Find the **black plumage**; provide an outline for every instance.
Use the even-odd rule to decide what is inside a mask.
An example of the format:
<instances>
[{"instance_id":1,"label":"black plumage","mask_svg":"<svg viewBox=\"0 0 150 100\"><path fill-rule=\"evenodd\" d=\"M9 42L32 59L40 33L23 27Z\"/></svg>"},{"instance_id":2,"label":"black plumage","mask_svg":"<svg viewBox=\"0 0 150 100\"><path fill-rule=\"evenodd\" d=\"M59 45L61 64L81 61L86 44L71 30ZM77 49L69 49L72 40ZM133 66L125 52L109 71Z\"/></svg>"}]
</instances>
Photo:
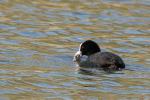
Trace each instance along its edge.
<instances>
[{"instance_id":1,"label":"black plumage","mask_svg":"<svg viewBox=\"0 0 150 100\"><path fill-rule=\"evenodd\" d=\"M97 43L91 40L88 40L82 43L81 44L79 50L75 55L74 58L77 63L80 67L91 67L98 68L102 69L101 68L107 71L108 70L118 70L123 69L125 68L125 64L122 59L122 58L115 54L110 52L101 52L100 48ZM87 59L83 61L81 60L83 56L87 56Z\"/></svg>"}]
</instances>

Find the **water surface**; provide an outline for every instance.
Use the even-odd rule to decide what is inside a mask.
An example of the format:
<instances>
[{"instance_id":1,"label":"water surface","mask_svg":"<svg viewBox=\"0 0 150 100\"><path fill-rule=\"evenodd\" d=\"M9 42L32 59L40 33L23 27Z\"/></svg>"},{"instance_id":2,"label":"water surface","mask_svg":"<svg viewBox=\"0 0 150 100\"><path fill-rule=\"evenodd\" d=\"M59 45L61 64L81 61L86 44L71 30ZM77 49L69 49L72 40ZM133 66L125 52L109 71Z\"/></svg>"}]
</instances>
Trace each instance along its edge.
<instances>
[{"instance_id":1,"label":"water surface","mask_svg":"<svg viewBox=\"0 0 150 100\"><path fill-rule=\"evenodd\" d=\"M0 99L3 100L76 100L150 100L150 27L150 0L74 0L21 0L0 0ZM103 51L108 51L116 53L122 57L126 64L126 68L129 69L111 74L101 71L92 73L79 71L76 66L72 61L73 55L78 49L79 44L88 39L92 39L99 43Z\"/></svg>"}]
</instances>

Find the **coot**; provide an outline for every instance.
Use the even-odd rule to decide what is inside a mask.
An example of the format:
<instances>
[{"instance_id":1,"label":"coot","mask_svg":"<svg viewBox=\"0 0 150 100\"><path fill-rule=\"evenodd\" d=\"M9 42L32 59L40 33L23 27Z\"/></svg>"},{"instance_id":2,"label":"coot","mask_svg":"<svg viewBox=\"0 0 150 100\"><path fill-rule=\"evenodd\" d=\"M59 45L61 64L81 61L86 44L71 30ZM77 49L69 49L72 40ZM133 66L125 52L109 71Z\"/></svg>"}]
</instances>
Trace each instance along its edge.
<instances>
[{"instance_id":1,"label":"coot","mask_svg":"<svg viewBox=\"0 0 150 100\"><path fill-rule=\"evenodd\" d=\"M120 70L125 68L125 64L121 58L117 55L113 53L109 52L101 52L101 50L98 44L95 42L91 40L86 40L86 41L80 44L79 51L78 50L74 56L74 60L77 64L79 67L84 68L90 67L91 68L95 68L102 69L107 71L114 70Z\"/></svg>"}]
</instances>

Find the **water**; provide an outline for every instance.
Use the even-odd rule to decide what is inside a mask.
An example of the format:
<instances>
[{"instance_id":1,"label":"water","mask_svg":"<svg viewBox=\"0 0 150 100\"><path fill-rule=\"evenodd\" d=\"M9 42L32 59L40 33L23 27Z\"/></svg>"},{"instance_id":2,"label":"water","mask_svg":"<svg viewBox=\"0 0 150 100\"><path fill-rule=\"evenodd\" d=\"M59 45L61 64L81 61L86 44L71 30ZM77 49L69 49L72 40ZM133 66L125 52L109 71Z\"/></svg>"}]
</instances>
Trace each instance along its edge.
<instances>
[{"instance_id":1,"label":"water","mask_svg":"<svg viewBox=\"0 0 150 100\"><path fill-rule=\"evenodd\" d=\"M77 100L150 100L150 26L150 0L74 0L30 0L32 1L24 0L0 0L0 100ZM99 43L103 51L108 51L116 53L122 57L126 64L127 70L122 71L110 74L102 71L90 72L83 72L77 69L76 65L72 61L74 53L78 50L79 44L88 39L92 39Z\"/></svg>"}]
</instances>

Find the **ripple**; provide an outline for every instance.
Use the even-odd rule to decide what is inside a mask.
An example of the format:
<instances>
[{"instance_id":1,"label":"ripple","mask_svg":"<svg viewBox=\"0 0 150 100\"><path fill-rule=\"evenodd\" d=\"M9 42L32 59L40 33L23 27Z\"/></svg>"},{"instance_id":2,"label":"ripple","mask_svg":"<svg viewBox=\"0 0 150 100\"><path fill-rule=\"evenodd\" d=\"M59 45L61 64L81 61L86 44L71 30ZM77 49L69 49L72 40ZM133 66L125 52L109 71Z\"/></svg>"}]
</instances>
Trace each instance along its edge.
<instances>
[{"instance_id":1,"label":"ripple","mask_svg":"<svg viewBox=\"0 0 150 100\"><path fill-rule=\"evenodd\" d=\"M58 86L53 86L49 84L43 83L33 83L35 84L31 83L35 86L36 86L40 87L53 89L54 88L58 88Z\"/></svg>"},{"instance_id":2,"label":"ripple","mask_svg":"<svg viewBox=\"0 0 150 100\"><path fill-rule=\"evenodd\" d=\"M27 32L21 32L17 34L21 34L19 35L29 37L33 38L37 38L46 37L46 34L39 32L29 32L25 31Z\"/></svg>"},{"instance_id":3,"label":"ripple","mask_svg":"<svg viewBox=\"0 0 150 100\"><path fill-rule=\"evenodd\" d=\"M109 21L114 22L120 24L136 25L143 25L147 24L149 23L146 23L150 21L150 19L146 17L138 17L128 16L124 16L119 13L117 13L119 12L111 9L108 9L104 11L100 14L99 18L105 21Z\"/></svg>"},{"instance_id":4,"label":"ripple","mask_svg":"<svg viewBox=\"0 0 150 100\"><path fill-rule=\"evenodd\" d=\"M149 66L150 62L149 56L150 52L149 21L150 23L149 12L149 0L107 0L95 1L81 0L73 1L53 0L47 1L43 0L30 1L26 2L25 0L15 0L12 2L8 0L0 0L0 10L1 8L0 17L0 44L0 95L1 95L0 99L26 99L24 98L33 99L49 99L78 100L93 100L104 99L108 100L112 99L116 100L129 99L141 99L141 97L148 100L149 98L149 91L150 83L149 78L150 70ZM108 74L107 72L91 69L87 69L87 71L83 71L75 65L72 61L74 53L78 50L80 43L88 39L91 39L95 41L99 44L103 51L109 51L121 55L126 64L126 69L124 70Z\"/></svg>"},{"instance_id":5,"label":"ripple","mask_svg":"<svg viewBox=\"0 0 150 100\"><path fill-rule=\"evenodd\" d=\"M20 43L20 41L16 40L8 40L4 39L2 40L1 38L0 42L1 44L12 45L19 45Z\"/></svg>"},{"instance_id":6,"label":"ripple","mask_svg":"<svg viewBox=\"0 0 150 100\"><path fill-rule=\"evenodd\" d=\"M17 94L21 92L21 91L13 89L1 89L0 94Z\"/></svg>"},{"instance_id":7,"label":"ripple","mask_svg":"<svg viewBox=\"0 0 150 100\"><path fill-rule=\"evenodd\" d=\"M122 86L122 85L116 82L110 81L101 81L103 82L99 82L104 86Z\"/></svg>"},{"instance_id":8,"label":"ripple","mask_svg":"<svg viewBox=\"0 0 150 100\"><path fill-rule=\"evenodd\" d=\"M127 29L123 31L125 34L142 34L144 33L138 30L131 29Z\"/></svg>"},{"instance_id":9,"label":"ripple","mask_svg":"<svg viewBox=\"0 0 150 100\"><path fill-rule=\"evenodd\" d=\"M12 9L12 10L17 11L23 12L29 14L30 13L32 14L38 9L32 6L28 6L23 4L16 4Z\"/></svg>"},{"instance_id":10,"label":"ripple","mask_svg":"<svg viewBox=\"0 0 150 100\"><path fill-rule=\"evenodd\" d=\"M8 81L4 80L2 81L1 79L0 84L0 86L4 86L7 85L5 86L10 85Z\"/></svg>"},{"instance_id":11,"label":"ripple","mask_svg":"<svg viewBox=\"0 0 150 100\"><path fill-rule=\"evenodd\" d=\"M0 24L0 28L4 30L9 30L16 29L16 27L14 26L8 25Z\"/></svg>"}]
</instances>

